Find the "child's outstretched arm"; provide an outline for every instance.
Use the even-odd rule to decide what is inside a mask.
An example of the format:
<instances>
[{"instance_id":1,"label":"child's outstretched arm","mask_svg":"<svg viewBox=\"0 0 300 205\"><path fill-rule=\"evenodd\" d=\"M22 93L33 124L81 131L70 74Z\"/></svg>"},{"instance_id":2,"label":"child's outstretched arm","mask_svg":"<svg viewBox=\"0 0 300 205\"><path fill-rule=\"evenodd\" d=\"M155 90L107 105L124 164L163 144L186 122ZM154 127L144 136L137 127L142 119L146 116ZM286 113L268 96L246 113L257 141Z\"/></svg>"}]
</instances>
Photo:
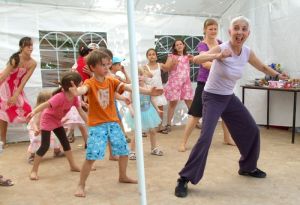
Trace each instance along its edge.
<instances>
[{"instance_id":1,"label":"child's outstretched arm","mask_svg":"<svg viewBox=\"0 0 300 205\"><path fill-rule=\"evenodd\" d=\"M89 89L89 87L85 85L79 86L81 87L76 87L76 86L73 81L71 81L72 87L69 88L69 91L75 96L79 96L83 95L87 93Z\"/></svg>"},{"instance_id":2,"label":"child's outstretched arm","mask_svg":"<svg viewBox=\"0 0 300 205\"><path fill-rule=\"evenodd\" d=\"M159 89L155 87L151 87L149 90L149 88L139 87L140 94L141 93L146 95L157 96L162 95L163 93L163 89ZM132 89L131 84L126 84L125 86L124 84L124 89L127 91L132 92Z\"/></svg>"},{"instance_id":3,"label":"child's outstretched arm","mask_svg":"<svg viewBox=\"0 0 300 205\"><path fill-rule=\"evenodd\" d=\"M178 60L174 58L173 58L170 56L168 56L167 61L164 63L159 64L161 65L161 69L166 72L170 71L174 66L178 64Z\"/></svg>"},{"instance_id":4,"label":"child's outstretched arm","mask_svg":"<svg viewBox=\"0 0 300 205\"><path fill-rule=\"evenodd\" d=\"M33 111L29 113L26 117L28 121L36 114L43 111L45 109L50 107L51 106L49 102L47 101L43 103L38 106L32 110Z\"/></svg>"}]
</instances>

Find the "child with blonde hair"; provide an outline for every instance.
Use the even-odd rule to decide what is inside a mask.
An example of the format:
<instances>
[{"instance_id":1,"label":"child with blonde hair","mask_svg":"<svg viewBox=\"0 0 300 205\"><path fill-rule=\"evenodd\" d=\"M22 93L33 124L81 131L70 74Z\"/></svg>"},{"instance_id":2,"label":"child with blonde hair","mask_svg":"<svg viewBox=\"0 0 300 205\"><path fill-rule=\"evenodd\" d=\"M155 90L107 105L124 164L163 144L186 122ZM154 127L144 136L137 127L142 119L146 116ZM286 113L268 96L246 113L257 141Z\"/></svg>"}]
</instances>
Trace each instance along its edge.
<instances>
[{"instance_id":1,"label":"child with blonde hair","mask_svg":"<svg viewBox=\"0 0 300 205\"><path fill-rule=\"evenodd\" d=\"M108 55L100 51L92 51L87 58L87 63L89 67L94 73L93 77L85 81L83 86L79 87L73 86L70 90L76 95L82 95L86 94L88 99L89 105L88 115L89 135L87 144L86 159L82 167L80 175L80 179L75 196L80 197L85 197L85 184L94 162L98 159L103 160L105 153L105 149L108 141L110 142L113 155L119 155L118 165L119 163L119 183L137 183L137 180L132 179L127 176L128 155L129 151L125 136L120 127L115 104L114 101L115 97L115 93L121 94L125 91L131 91L131 86L123 83L116 79L108 76L111 59ZM161 91L154 88L152 90L140 88L141 91L154 95L161 94Z\"/></svg>"},{"instance_id":2,"label":"child with blonde hair","mask_svg":"<svg viewBox=\"0 0 300 205\"><path fill-rule=\"evenodd\" d=\"M69 143L64 129L62 125L61 120L65 114L69 111L72 106L75 106L83 119L86 119L86 116L80 105L78 98L69 90L71 86L78 86L81 84L82 80L79 74L75 72L67 72L62 78L60 83L61 87L55 91L53 96L47 101L41 104L37 107L28 115L28 119L34 117L37 113L42 112L40 125L42 140L40 148L37 150L32 169L30 175L30 180L38 180L38 168L43 156L44 156L48 149L50 144L50 134L52 130L58 138L62 146L69 163L71 171L80 171L79 167L75 164Z\"/></svg>"},{"instance_id":3,"label":"child with blonde hair","mask_svg":"<svg viewBox=\"0 0 300 205\"><path fill-rule=\"evenodd\" d=\"M145 132L149 132L150 139L151 145L151 154L154 155L159 156L163 156L163 153L159 148L157 144L156 135L156 129L155 129L161 122L161 120L158 114L162 112L158 107L154 101L154 97L147 95L140 94L140 98L141 120L142 127L142 131ZM134 111L132 105L133 104L129 104L129 109L126 114L126 121L131 129L133 130L135 129L134 118ZM144 74L145 74L144 68L140 67L138 70L139 78L139 86L143 88L147 88L148 87L145 83L145 78ZM136 159L135 148L135 139L133 139L131 143L131 151L129 155L129 159L131 160L135 160Z\"/></svg>"},{"instance_id":4,"label":"child with blonde hair","mask_svg":"<svg viewBox=\"0 0 300 205\"><path fill-rule=\"evenodd\" d=\"M29 154L28 162L31 163L34 161L35 153L39 148L41 145L41 135L40 124L41 112L39 112L33 117L31 119L28 124L27 128L29 133L30 143L28 149ZM64 156L63 152L61 152L60 147L60 145L55 136L51 133L50 138L50 147L54 149L54 153L53 156L55 157L59 157ZM42 91L38 94L36 104L35 108L36 107L37 107L41 104L47 101L51 98L52 94L50 91Z\"/></svg>"}]
</instances>

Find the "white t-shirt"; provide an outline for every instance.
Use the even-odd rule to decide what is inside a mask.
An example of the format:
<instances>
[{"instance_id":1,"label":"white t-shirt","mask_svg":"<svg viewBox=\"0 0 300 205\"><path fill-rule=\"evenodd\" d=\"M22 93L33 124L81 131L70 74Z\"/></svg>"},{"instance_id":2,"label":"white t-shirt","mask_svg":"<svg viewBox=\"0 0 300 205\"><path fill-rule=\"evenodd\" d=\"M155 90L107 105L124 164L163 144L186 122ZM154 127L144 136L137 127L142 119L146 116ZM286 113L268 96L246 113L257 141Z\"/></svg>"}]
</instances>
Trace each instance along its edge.
<instances>
[{"instance_id":1,"label":"white t-shirt","mask_svg":"<svg viewBox=\"0 0 300 205\"><path fill-rule=\"evenodd\" d=\"M204 88L204 91L211 93L222 95L229 95L233 94L233 91L237 80L241 79L246 64L248 63L251 49L243 44L242 50L240 55L235 55L232 51L232 56L221 60L214 60L212 64L208 78ZM218 46L222 49L221 50L227 49L231 50L231 47L228 41Z\"/></svg>"}]
</instances>

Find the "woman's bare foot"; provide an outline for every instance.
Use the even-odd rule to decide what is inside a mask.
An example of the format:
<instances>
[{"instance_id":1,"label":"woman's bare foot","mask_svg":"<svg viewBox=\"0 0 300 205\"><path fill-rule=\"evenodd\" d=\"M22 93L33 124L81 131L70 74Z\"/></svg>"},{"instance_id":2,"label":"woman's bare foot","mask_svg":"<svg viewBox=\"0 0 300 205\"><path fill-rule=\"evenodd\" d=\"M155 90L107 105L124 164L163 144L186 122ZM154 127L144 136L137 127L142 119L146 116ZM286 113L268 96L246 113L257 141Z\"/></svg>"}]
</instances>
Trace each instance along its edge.
<instances>
[{"instance_id":1,"label":"woman's bare foot","mask_svg":"<svg viewBox=\"0 0 300 205\"><path fill-rule=\"evenodd\" d=\"M74 196L79 197L85 197L86 196L84 188L86 188L84 186L80 185L78 185L78 187L75 193L74 192Z\"/></svg>"},{"instance_id":2,"label":"woman's bare foot","mask_svg":"<svg viewBox=\"0 0 300 205\"><path fill-rule=\"evenodd\" d=\"M179 145L178 151L181 152L185 152L186 150L186 148L184 144L180 144L182 145Z\"/></svg>"},{"instance_id":3,"label":"woman's bare foot","mask_svg":"<svg viewBox=\"0 0 300 205\"><path fill-rule=\"evenodd\" d=\"M80 172L80 168L78 166L74 165L75 166L70 167L70 170L74 172Z\"/></svg>"},{"instance_id":4,"label":"woman's bare foot","mask_svg":"<svg viewBox=\"0 0 300 205\"><path fill-rule=\"evenodd\" d=\"M119 159L119 157L117 156L111 156L110 155L109 160L114 161L118 161Z\"/></svg>"},{"instance_id":5,"label":"woman's bare foot","mask_svg":"<svg viewBox=\"0 0 300 205\"><path fill-rule=\"evenodd\" d=\"M119 182L122 183L128 183L137 184L138 182L139 181L130 178L126 176L127 177L121 178L119 178Z\"/></svg>"},{"instance_id":6,"label":"woman's bare foot","mask_svg":"<svg viewBox=\"0 0 300 205\"><path fill-rule=\"evenodd\" d=\"M30 177L31 180L38 180L39 178L36 172L31 172L29 177Z\"/></svg>"}]
</instances>

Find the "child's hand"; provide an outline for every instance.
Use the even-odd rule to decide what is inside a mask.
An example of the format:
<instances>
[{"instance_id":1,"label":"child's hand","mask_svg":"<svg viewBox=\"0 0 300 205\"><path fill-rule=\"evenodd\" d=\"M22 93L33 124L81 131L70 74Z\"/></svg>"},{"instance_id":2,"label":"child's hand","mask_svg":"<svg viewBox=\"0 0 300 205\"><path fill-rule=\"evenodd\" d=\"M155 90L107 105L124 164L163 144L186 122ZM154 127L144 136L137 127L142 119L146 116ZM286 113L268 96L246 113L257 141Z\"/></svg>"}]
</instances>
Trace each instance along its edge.
<instances>
[{"instance_id":1,"label":"child's hand","mask_svg":"<svg viewBox=\"0 0 300 205\"><path fill-rule=\"evenodd\" d=\"M130 98L126 97L124 97L124 103L125 101L126 105L130 105L132 103Z\"/></svg>"},{"instance_id":2,"label":"child's hand","mask_svg":"<svg viewBox=\"0 0 300 205\"><path fill-rule=\"evenodd\" d=\"M177 66L177 65L179 62L178 58L172 58L171 62L172 66L170 67L174 67Z\"/></svg>"},{"instance_id":3,"label":"child's hand","mask_svg":"<svg viewBox=\"0 0 300 205\"><path fill-rule=\"evenodd\" d=\"M34 115L34 112L30 112L26 117L26 122L29 122Z\"/></svg>"},{"instance_id":4,"label":"child's hand","mask_svg":"<svg viewBox=\"0 0 300 205\"><path fill-rule=\"evenodd\" d=\"M188 54L188 58L190 62L193 62L194 56L190 54Z\"/></svg>"},{"instance_id":5,"label":"child's hand","mask_svg":"<svg viewBox=\"0 0 300 205\"><path fill-rule=\"evenodd\" d=\"M88 110L89 106L89 104L83 101L81 101L81 105L84 109Z\"/></svg>"},{"instance_id":6,"label":"child's hand","mask_svg":"<svg viewBox=\"0 0 300 205\"><path fill-rule=\"evenodd\" d=\"M156 109L158 113L158 114L162 114L164 112L160 109L158 108Z\"/></svg>"},{"instance_id":7,"label":"child's hand","mask_svg":"<svg viewBox=\"0 0 300 205\"><path fill-rule=\"evenodd\" d=\"M152 87L150 91L150 95L153 96L158 96L163 94L163 89L160 89L156 87Z\"/></svg>"},{"instance_id":8,"label":"child's hand","mask_svg":"<svg viewBox=\"0 0 300 205\"><path fill-rule=\"evenodd\" d=\"M93 76L93 72L89 69L87 65L86 64L83 68L83 72L90 76L91 78Z\"/></svg>"},{"instance_id":9,"label":"child's hand","mask_svg":"<svg viewBox=\"0 0 300 205\"><path fill-rule=\"evenodd\" d=\"M125 74L126 72L124 66L121 66L120 71Z\"/></svg>"},{"instance_id":10,"label":"child's hand","mask_svg":"<svg viewBox=\"0 0 300 205\"><path fill-rule=\"evenodd\" d=\"M133 119L134 117L134 113L133 109L130 109L130 114Z\"/></svg>"},{"instance_id":11,"label":"child's hand","mask_svg":"<svg viewBox=\"0 0 300 205\"><path fill-rule=\"evenodd\" d=\"M35 132L34 130L34 136L38 136L40 134L40 130L36 130Z\"/></svg>"},{"instance_id":12,"label":"child's hand","mask_svg":"<svg viewBox=\"0 0 300 205\"><path fill-rule=\"evenodd\" d=\"M74 96L79 96L78 89L77 91L77 86L75 85L73 81L71 81L71 83L72 87L69 88L69 92Z\"/></svg>"}]
</instances>

